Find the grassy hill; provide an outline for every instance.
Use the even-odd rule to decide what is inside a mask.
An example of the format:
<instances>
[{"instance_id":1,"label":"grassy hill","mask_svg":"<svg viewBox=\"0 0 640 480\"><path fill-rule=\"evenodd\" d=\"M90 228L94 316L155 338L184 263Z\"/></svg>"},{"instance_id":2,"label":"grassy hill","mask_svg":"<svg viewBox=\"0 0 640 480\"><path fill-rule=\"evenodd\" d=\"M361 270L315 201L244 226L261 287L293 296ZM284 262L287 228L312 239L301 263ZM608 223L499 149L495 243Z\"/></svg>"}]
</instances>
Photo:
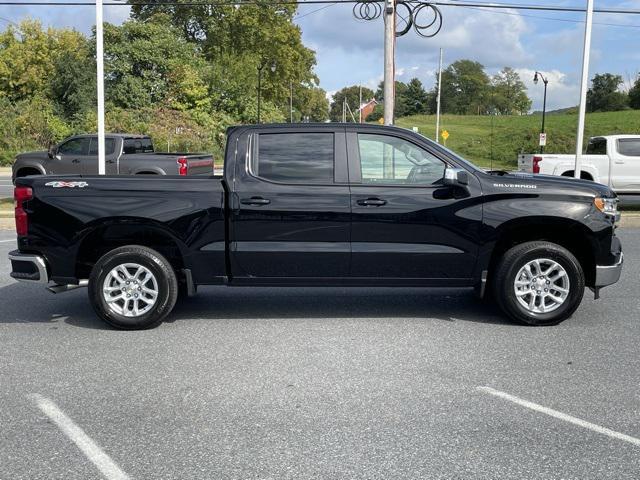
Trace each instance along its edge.
<instances>
[{"instance_id":1,"label":"grassy hill","mask_svg":"<svg viewBox=\"0 0 640 480\"><path fill-rule=\"evenodd\" d=\"M493 161L493 168L514 168L517 163L517 154L522 153L532 153L538 151L538 140L542 117L538 115L518 116L473 116L443 115L441 119L441 130L445 129L451 134L445 145L478 165L488 168ZM588 114L586 120L585 143L589 136L629 133L640 134L640 110ZM577 125L577 114L547 115L545 128L548 135L546 151L552 153L574 153ZM435 116L418 115L397 119L397 125L408 128L418 127L420 132L430 138L435 136Z\"/></svg>"}]
</instances>

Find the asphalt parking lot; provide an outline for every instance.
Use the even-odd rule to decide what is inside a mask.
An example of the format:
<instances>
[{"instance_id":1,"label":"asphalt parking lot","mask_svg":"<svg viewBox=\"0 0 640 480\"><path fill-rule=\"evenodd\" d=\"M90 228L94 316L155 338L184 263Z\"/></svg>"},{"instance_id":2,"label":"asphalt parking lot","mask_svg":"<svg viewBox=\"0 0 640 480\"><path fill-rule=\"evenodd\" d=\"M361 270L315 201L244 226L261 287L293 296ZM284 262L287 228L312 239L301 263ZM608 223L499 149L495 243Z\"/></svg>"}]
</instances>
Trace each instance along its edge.
<instances>
[{"instance_id":1,"label":"asphalt parking lot","mask_svg":"<svg viewBox=\"0 0 640 480\"><path fill-rule=\"evenodd\" d=\"M120 332L109 329L94 317L83 290L55 296L36 286L20 285L10 280L6 253L15 247L12 232L0 232L0 431L0 479L123 479L436 478L637 479L640 462L640 296L640 229L625 229L620 231L627 262L620 284L605 290L599 302L588 295L575 316L558 327L530 328L509 324L493 308L479 305L467 290L299 288L203 289L198 297L179 304L170 322L147 332Z\"/></svg>"}]
</instances>

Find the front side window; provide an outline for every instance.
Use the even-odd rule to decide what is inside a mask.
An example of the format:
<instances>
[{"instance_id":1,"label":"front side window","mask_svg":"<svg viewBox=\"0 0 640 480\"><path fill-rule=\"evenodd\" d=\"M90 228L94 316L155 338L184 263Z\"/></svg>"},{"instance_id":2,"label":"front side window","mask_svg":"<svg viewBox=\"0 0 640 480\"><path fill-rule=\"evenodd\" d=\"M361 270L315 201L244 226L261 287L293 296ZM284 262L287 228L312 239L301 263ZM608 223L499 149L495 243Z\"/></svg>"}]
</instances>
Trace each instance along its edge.
<instances>
[{"instance_id":1,"label":"front side window","mask_svg":"<svg viewBox=\"0 0 640 480\"><path fill-rule=\"evenodd\" d=\"M444 162L428 152L408 141L398 138L384 135L372 134L358 134L358 140L361 163L362 184L412 185L432 185L443 179L446 166Z\"/></svg>"},{"instance_id":2,"label":"front side window","mask_svg":"<svg viewBox=\"0 0 640 480\"><path fill-rule=\"evenodd\" d=\"M279 133L277 134L261 134L256 137L257 144L256 153L252 156L251 171L254 175L273 182L303 184L329 184L334 182L334 133Z\"/></svg>"},{"instance_id":3,"label":"front side window","mask_svg":"<svg viewBox=\"0 0 640 480\"><path fill-rule=\"evenodd\" d=\"M628 156L636 156L640 157L640 139L618 139L618 150L621 155Z\"/></svg>"},{"instance_id":4,"label":"front side window","mask_svg":"<svg viewBox=\"0 0 640 480\"><path fill-rule=\"evenodd\" d=\"M68 141L62 144L58 149L58 153L62 155L87 155L89 149L89 145L90 141L89 138L76 138Z\"/></svg>"}]
</instances>

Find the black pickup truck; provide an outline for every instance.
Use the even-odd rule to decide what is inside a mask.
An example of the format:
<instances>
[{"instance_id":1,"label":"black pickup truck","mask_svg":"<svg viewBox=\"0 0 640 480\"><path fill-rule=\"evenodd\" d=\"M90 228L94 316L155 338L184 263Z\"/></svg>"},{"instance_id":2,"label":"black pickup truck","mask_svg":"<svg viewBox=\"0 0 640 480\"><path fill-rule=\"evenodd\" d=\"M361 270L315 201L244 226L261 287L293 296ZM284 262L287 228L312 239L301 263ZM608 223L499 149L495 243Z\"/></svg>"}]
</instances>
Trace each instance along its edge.
<instances>
[{"instance_id":1,"label":"black pickup truck","mask_svg":"<svg viewBox=\"0 0 640 480\"><path fill-rule=\"evenodd\" d=\"M399 128L349 124L240 126L228 130L224 175L206 177L18 177L15 191L18 250L10 253L13 279L47 284L54 293L88 285L89 299L98 316L117 328L134 329L155 327L172 311L180 291L193 296L198 285L357 286L422 286L475 287L479 296L493 299L510 318L531 325L555 325L573 314L581 302L586 286L595 292L618 281L624 257L615 231L618 218L616 195L608 188L587 180L482 171L454 153L416 133Z\"/></svg>"}]
</instances>

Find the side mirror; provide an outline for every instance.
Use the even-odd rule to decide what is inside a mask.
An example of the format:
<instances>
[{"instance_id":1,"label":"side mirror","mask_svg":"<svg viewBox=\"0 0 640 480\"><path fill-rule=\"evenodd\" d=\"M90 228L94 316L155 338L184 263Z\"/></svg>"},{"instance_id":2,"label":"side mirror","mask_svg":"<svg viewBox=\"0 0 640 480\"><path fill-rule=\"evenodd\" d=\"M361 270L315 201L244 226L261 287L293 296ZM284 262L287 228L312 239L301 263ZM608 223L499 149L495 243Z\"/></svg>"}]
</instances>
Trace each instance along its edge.
<instances>
[{"instance_id":1,"label":"side mirror","mask_svg":"<svg viewBox=\"0 0 640 480\"><path fill-rule=\"evenodd\" d=\"M444 185L453 186L464 186L468 185L469 181L468 172L462 169L450 167L446 167L445 173L443 181Z\"/></svg>"},{"instance_id":2,"label":"side mirror","mask_svg":"<svg viewBox=\"0 0 640 480\"><path fill-rule=\"evenodd\" d=\"M53 144L51 144L48 149L48 156L50 159L54 159L56 157L57 153L57 146Z\"/></svg>"}]
</instances>

